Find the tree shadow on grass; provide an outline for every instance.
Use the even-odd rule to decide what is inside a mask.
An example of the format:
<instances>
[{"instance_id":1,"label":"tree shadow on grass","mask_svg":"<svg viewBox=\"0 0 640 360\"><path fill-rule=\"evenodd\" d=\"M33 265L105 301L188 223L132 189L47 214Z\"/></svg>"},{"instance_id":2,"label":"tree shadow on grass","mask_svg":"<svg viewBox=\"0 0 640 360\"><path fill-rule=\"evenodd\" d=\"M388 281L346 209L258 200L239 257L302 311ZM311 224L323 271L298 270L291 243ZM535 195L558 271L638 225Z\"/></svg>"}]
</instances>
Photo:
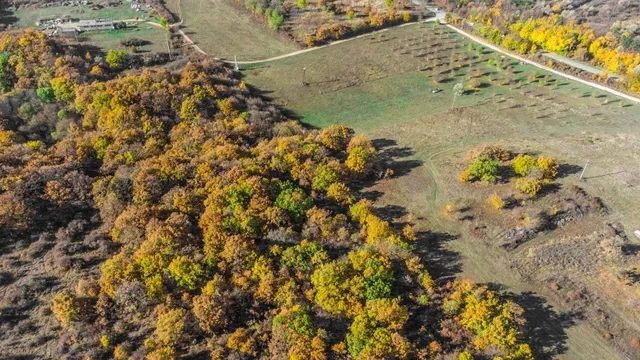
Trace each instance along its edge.
<instances>
[{"instance_id":1,"label":"tree shadow on grass","mask_svg":"<svg viewBox=\"0 0 640 360\"><path fill-rule=\"evenodd\" d=\"M8 2L1 2L0 5L0 24L7 25L13 25L17 23L18 22L18 18L14 15L14 13L8 10L7 11Z\"/></svg>"},{"instance_id":2,"label":"tree shadow on grass","mask_svg":"<svg viewBox=\"0 0 640 360\"><path fill-rule=\"evenodd\" d=\"M386 206L373 209L374 214L386 221L387 221L396 225L396 221L408 214L408 211L404 207L395 205L386 205Z\"/></svg>"},{"instance_id":3,"label":"tree shadow on grass","mask_svg":"<svg viewBox=\"0 0 640 360\"><path fill-rule=\"evenodd\" d=\"M532 292L525 292L520 294L508 293L507 296L524 309L524 317L527 322L522 333L523 341L530 345L536 359L550 359L565 353L568 349L566 342L568 338L567 333L567 329L575 325L577 321L584 319L580 312L568 312L562 313L555 310L549 305L543 297L539 296Z\"/></svg>"},{"instance_id":4,"label":"tree shadow on grass","mask_svg":"<svg viewBox=\"0 0 640 360\"><path fill-rule=\"evenodd\" d=\"M454 251L447 249L445 244L450 241L456 240L460 236L451 234L438 232L425 231L416 233L415 249L414 253L421 258L423 264L433 278L439 282L445 282L454 279L457 275L461 273L461 255Z\"/></svg>"},{"instance_id":5,"label":"tree shadow on grass","mask_svg":"<svg viewBox=\"0 0 640 360\"><path fill-rule=\"evenodd\" d=\"M563 178L577 173L583 170L583 167L578 165L572 164L561 164L558 168L558 173L557 177L559 178Z\"/></svg>"}]
</instances>

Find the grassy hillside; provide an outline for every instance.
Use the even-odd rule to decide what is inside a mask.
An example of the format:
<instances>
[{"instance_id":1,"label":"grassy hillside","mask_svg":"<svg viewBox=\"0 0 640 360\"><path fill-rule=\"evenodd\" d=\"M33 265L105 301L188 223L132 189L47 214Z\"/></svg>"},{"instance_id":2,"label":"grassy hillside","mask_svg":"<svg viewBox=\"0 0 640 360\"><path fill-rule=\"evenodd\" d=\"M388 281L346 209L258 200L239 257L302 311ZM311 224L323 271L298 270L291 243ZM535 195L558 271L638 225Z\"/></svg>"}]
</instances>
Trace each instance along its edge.
<instances>
[{"instance_id":1,"label":"grassy hillside","mask_svg":"<svg viewBox=\"0 0 640 360\"><path fill-rule=\"evenodd\" d=\"M544 358L551 356L574 359L619 359L636 356L628 345L638 336L638 314L635 307L621 304L638 296L638 284L627 280L637 263L631 250L639 243L630 235L640 217L635 205L638 201L635 160L639 155L636 142L638 106L599 91L511 61L489 51L469 45L468 41L447 30L417 25L402 28L298 56L244 69L246 79L309 125L323 128L335 123L343 123L377 140L383 150L405 164L395 169L401 176L379 182L366 190L381 208L389 210L401 219L420 219L415 225L421 229L458 235L433 242L426 253L435 258L459 259L448 267L436 271L442 276L461 273L478 281L500 284L516 294L531 311L557 320L538 323L551 336L542 341L547 347L536 354ZM558 157L566 169L555 189L504 210L495 211L487 201L495 194L507 198L513 194L513 184L507 181L494 185L460 183L459 176L467 165L468 151L484 144L495 144L519 153L552 155ZM592 214L565 228L540 234L512 250L502 248L507 232L522 225L522 220L553 208L555 200L577 197L568 192L572 184L583 187L589 195L600 197L609 208L609 215ZM604 261L589 252L596 245L590 240L575 246L575 253L562 253L563 259L554 255L564 242L585 238L596 232L610 234L609 222L621 222L627 234L619 238L601 234L601 239L616 239L611 259ZM467 90L457 99L453 110L453 86L461 82ZM585 272L578 259L590 259L594 265ZM307 66L307 87L300 83L302 66ZM577 178L588 159L589 163L582 182ZM583 312L585 321L575 317L575 311ZM601 322L599 311L606 312L607 321ZM555 306L551 310L541 295ZM444 90L434 94L431 90L436 88ZM584 297L573 297L583 290Z\"/></svg>"}]
</instances>

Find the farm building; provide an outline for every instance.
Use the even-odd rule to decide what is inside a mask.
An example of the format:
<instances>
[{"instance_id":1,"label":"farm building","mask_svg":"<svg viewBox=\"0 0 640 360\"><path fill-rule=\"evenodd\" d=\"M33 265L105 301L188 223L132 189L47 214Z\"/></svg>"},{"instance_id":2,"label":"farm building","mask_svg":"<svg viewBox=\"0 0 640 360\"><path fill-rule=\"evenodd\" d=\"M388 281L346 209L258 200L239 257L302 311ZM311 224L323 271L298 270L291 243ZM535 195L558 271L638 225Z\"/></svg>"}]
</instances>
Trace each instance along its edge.
<instances>
[{"instance_id":1,"label":"farm building","mask_svg":"<svg viewBox=\"0 0 640 360\"><path fill-rule=\"evenodd\" d=\"M76 22L64 23L59 25L60 33L69 32L73 30L77 32L91 31L102 30L109 30L116 29L122 27L122 24L109 19L96 19L92 20L80 20Z\"/></svg>"}]
</instances>

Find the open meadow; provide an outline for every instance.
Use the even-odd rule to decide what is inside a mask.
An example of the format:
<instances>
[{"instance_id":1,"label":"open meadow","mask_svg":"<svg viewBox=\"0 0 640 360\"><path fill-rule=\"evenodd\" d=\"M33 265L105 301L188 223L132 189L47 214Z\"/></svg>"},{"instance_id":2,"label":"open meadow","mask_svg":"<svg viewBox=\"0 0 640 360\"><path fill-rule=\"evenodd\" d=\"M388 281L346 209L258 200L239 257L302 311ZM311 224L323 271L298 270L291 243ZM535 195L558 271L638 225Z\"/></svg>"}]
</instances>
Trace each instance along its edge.
<instances>
[{"instance_id":1,"label":"open meadow","mask_svg":"<svg viewBox=\"0 0 640 360\"><path fill-rule=\"evenodd\" d=\"M167 52L166 37L164 30L146 23L140 23L134 27L130 27L125 29L98 31L84 33L80 39L81 42L98 47L106 51L112 49L118 50L127 49L121 45L121 41L134 38L144 40L144 45L136 47L136 52L140 53L155 52Z\"/></svg>"},{"instance_id":2,"label":"open meadow","mask_svg":"<svg viewBox=\"0 0 640 360\"><path fill-rule=\"evenodd\" d=\"M415 24L277 61L243 67L244 79L310 126L321 128L340 122L372 137L383 153L400 163L393 175L364 190L391 219L402 221L413 219L426 234L424 256L439 260L441 268L432 270L443 279L457 274L507 290L526 310L533 329L528 335L540 358L603 359L622 359L639 355L629 344L640 331L637 309L640 294L639 283L628 284L615 275L617 269L636 266L638 242L633 235L640 223L640 191L639 106L614 96L519 63L476 45L445 27ZM468 151L482 144L495 144L514 152L557 157L561 164L558 182L534 199L523 201L503 210L489 209L486 199L496 193L507 198L513 193L506 176L496 185L460 183L459 176L468 163ZM562 227L545 230L511 249L503 246L505 233L542 211L550 212L556 201L574 202L592 196L601 198L608 211L587 214ZM601 241L624 238L610 253ZM454 98L453 89L459 83L464 85L464 93ZM571 192L575 184L588 194ZM589 162L582 180L577 179L587 161ZM619 235L622 227L628 236Z\"/></svg>"},{"instance_id":3,"label":"open meadow","mask_svg":"<svg viewBox=\"0 0 640 360\"><path fill-rule=\"evenodd\" d=\"M233 59L236 55L238 60L247 61L273 57L297 50L296 46L268 29L266 24L262 24L255 16L230 0L182 0L180 6L183 19L182 29L202 50L213 56L224 59Z\"/></svg>"}]
</instances>

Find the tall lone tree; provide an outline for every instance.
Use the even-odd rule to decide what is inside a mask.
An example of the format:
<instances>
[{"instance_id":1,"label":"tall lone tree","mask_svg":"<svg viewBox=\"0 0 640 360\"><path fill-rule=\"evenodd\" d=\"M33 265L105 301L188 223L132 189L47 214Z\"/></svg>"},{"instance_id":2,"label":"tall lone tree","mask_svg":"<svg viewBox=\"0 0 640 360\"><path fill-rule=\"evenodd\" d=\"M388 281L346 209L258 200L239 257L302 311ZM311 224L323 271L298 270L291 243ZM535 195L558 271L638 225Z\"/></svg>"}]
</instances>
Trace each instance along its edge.
<instances>
[{"instance_id":1,"label":"tall lone tree","mask_svg":"<svg viewBox=\"0 0 640 360\"><path fill-rule=\"evenodd\" d=\"M166 18L162 17L161 17L159 21L160 26L167 32L165 33L167 45L169 56L170 61L172 57L171 54L170 40L169 37L170 27L168 22Z\"/></svg>"}]
</instances>

